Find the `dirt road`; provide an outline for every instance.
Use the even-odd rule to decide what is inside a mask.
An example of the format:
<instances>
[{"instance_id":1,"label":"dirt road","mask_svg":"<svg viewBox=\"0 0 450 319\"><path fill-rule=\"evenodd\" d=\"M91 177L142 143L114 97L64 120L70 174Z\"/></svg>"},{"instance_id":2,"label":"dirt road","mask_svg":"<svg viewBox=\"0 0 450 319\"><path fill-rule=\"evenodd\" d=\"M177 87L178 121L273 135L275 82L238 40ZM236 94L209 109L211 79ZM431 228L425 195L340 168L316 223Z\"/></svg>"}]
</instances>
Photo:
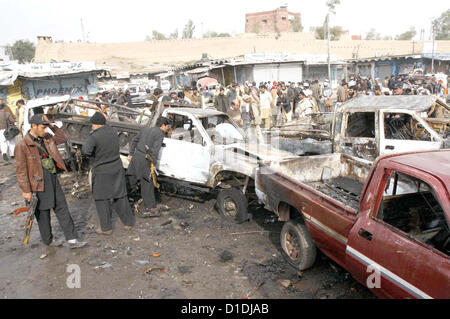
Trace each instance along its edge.
<instances>
[{"instance_id":1,"label":"dirt road","mask_svg":"<svg viewBox=\"0 0 450 319\"><path fill-rule=\"evenodd\" d=\"M201 203L172 197L162 196L162 202L171 208L160 217L143 219L138 217L136 225L131 231L126 231L118 219L113 236L102 236L95 233L96 214L85 176L79 181L75 196L71 195L77 180L75 173L67 173L60 176L73 218L81 238L89 243L87 247L77 250L71 250L66 247L47 248L40 241L37 224L35 222L28 247L22 244L25 215L18 217L11 214L12 210L23 205L21 194L16 182L14 162L7 164L0 162L0 297L6 298L250 298L374 298L370 292L351 278L349 274L320 253L313 269L298 273L285 262L280 252L279 237L281 225L272 214L258 206L252 206L253 221L238 225L223 220L214 209L214 199ZM69 265L76 265L80 268L81 288L68 288L67 279L72 274L67 271ZM53 230L55 238L64 238L56 218L52 218Z\"/></svg>"}]
</instances>

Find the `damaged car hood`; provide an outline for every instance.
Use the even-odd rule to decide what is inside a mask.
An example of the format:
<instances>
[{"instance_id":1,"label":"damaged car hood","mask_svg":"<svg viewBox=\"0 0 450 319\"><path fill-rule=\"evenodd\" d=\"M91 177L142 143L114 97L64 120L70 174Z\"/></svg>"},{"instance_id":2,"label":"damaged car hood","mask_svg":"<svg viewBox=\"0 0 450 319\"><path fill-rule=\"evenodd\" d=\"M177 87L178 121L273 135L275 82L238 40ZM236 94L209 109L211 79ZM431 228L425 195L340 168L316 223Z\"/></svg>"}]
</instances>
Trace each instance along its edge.
<instances>
[{"instance_id":1,"label":"damaged car hood","mask_svg":"<svg viewBox=\"0 0 450 319\"><path fill-rule=\"evenodd\" d=\"M275 148L268 144L254 144L234 143L236 144L223 145L223 149L241 153L242 152L246 153L250 156L254 157L260 160L271 161L278 161L288 159L297 158L298 156L292 153Z\"/></svg>"}]
</instances>

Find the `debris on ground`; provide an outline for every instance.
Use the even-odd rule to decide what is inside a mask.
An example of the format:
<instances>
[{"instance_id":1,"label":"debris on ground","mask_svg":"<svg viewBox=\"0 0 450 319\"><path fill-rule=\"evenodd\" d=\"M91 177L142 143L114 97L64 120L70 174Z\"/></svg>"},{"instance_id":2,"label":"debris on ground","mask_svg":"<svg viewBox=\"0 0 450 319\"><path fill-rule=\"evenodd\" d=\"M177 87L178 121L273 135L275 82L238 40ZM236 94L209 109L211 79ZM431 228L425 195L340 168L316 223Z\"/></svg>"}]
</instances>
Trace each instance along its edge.
<instances>
[{"instance_id":1,"label":"debris on ground","mask_svg":"<svg viewBox=\"0 0 450 319\"><path fill-rule=\"evenodd\" d=\"M112 267L112 264L105 262L101 262L103 263L93 268L96 269L102 268L103 269Z\"/></svg>"},{"instance_id":2,"label":"debris on ground","mask_svg":"<svg viewBox=\"0 0 450 319\"><path fill-rule=\"evenodd\" d=\"M157 267L151 267L147 268L144 272L144 274L148 274L152 272L152 271L159 270L163 271L165 270L164 267L160 266L155 266Z\"/></svg>"},{"instance_id":3,"label":"debris on ground","mask_svg":"<svg viewBox=\"0 0 450 319\"><path fill-rule=\"evenodd\" d=\"M192 266L178 266L178 271L182 274L188 274L192 272Z\"/></svg>"},{"instance_id":4,"label":"debris on ground","mask_svg":"<svg viewBox=\"0 0 450 319\"><path fill-rule=\"evenodd\" d=\"M225 249L225 250L222 251L219 256L221 261L224 262L225 262L229 261L233 259L233 256L231 252Z\"/></svg>"},{"instance_id":5,"label":"debris on ground","mask_svg":"<svg viewBox=\"0 0 450 319\"><path fill-rule=\"evenodd\" d=\"M136 263L143 264L147 264L150 262L147 260L135 260Z\"/></svg>"},{"instance_id":6,"label":"debris on ground","mask_svg":"<svg viewBox=\"0 0 450 319\"><path fill-rule=\"evenodd\" d=\"M40 257L40 259L43 259L47 257L47 254L42 254Z\"/></svg>"},{"instance_id":7,"label":"debris on ground","mask_svg":"<svg viewBox=\"0 0 450 319\"><path fill-rule=\"evenodd\" d=\"M292 283L291 280L279 280L278 279L277 284L286 289L290 287Z\"/></svg>"},{"instance_id":8,"label":"debris on ground","mask_svg":"<svg viewBox=\"0 0 450 319\"><path fill-rule=\"evenodd\" d=\"M160 226L163 226L161 227L168 225L172 223L172 220L169 219L169 220L161 224Z\"/></svg>"}]
</instances>

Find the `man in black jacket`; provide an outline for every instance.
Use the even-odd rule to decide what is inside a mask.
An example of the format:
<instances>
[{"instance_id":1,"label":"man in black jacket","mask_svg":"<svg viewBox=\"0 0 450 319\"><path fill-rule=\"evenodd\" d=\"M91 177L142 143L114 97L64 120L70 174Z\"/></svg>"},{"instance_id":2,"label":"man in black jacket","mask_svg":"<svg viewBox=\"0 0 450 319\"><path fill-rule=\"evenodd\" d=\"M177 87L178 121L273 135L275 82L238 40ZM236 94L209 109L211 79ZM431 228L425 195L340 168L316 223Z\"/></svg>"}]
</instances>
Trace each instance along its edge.
<instances>
[{"instance_id":1,"label":"man in black jacket","mask_svg":"<svg viewBox=\"0 0 450 319\"><path fill-rule=\"evenodd\" d=\"M224 88L222 86L219 91L219 94L215 97L214 102L214 106L218 111L226 113L230 105L228 98L225 94Z\"/></svg>"},{"instance_id":2,"label":"man in black jacket","mask_svg":"<svg viewBox=\"0 0 450 319\"><path fill-rule=\"evenodd\" d=\"M140 182L141 194L146 209L145 214L149 216L155 215L156 217L159 213L159 209L156 204L155 192L153 180L151 175L150 162L145 157L148 153L156 166L161 147L166 133L169 131L171 125L169 120L164 117L159 117L156 123L156 127L147 127L141 130L139 134L133 139L130 145L129 159L130 163L127 174L132 176L133 184L138 181Z\"/></svg>"},{"instance_id":3,"label":"man in black jacket","mask_svg":"<svg viewBox=\"0 0 450 319\"><path fill-rule=\"evenodd\" d=\"M125 172L120 157L118 133L116 129L110 126L106 125L106 119L101 113L97 112L91 117L92 130L82 148L82 153L91 157L92 169L92 191L100 223L100 228L96 230L97 234L110 235L113 227L111 219L113 210L115 211L125 226L125 230L129 230L135 223L135 219L128 201L125 176Z\"/></svg>"}]
</instances>

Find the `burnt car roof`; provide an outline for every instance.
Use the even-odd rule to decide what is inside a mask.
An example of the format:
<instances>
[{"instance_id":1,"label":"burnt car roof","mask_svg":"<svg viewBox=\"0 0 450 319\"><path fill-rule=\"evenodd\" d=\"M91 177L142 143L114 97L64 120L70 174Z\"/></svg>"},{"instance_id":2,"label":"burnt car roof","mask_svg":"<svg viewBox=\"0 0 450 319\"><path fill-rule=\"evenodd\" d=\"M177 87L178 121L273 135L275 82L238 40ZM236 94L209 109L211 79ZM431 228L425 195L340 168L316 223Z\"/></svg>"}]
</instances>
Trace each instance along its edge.
<instances>
[{"instance_id":1,"label":"burnt car roof","mask_svg":"<svg viewBox=\"0 0 450 319\"><path fill-rule=\"evenodd\" d=\"M450 109L444 102L433 96L425 96L414 95L410 96L359 96L341 105L341 109L357 109L366 108L369 110L396 109L402 109L421 112L428 111L432 105L436 102L440 104L445 106L449 111Z\"/></svg>"}]
</instances>

